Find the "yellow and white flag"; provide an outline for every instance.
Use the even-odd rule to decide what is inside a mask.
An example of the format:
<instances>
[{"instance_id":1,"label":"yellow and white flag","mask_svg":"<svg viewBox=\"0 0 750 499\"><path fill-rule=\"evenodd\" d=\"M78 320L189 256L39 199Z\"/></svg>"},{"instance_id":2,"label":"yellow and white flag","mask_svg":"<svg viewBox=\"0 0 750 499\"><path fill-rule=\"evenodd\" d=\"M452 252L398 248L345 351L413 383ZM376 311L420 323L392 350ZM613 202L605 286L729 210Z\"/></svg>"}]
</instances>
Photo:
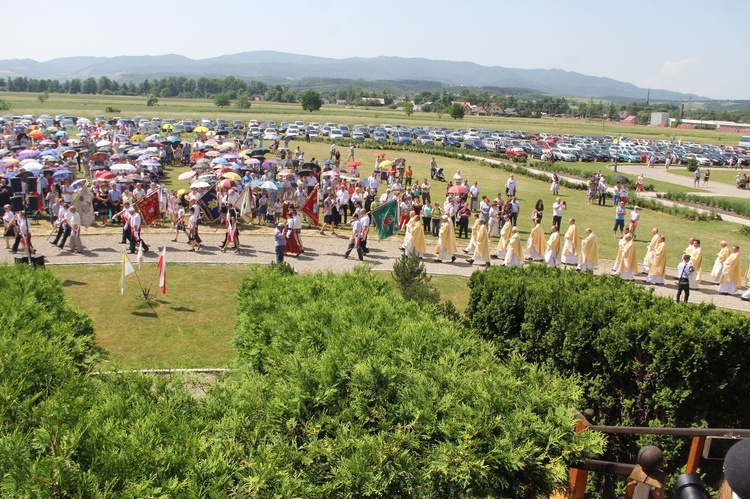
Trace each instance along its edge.
<instances>
[{"instance_id":1,"label":"yellow and white flag","mask_svg":"<svg viewBox=\"0 0 750 499\"><path fill-rule=\"evenodd\" d=\"M128 258L126 253L123 253L122 267L121 272L121 294L124 294L126 287L126 277L136 272L134 268Z\"/></svg>"}]
</instances>

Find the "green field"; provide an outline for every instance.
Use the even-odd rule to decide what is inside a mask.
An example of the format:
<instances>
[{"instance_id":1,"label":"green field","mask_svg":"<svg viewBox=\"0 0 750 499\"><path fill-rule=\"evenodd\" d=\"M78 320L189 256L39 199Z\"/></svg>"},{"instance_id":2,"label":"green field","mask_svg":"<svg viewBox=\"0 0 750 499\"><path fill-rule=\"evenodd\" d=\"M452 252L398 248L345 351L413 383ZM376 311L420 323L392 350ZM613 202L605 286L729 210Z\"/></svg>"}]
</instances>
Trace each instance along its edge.
<instances>
[{"instance_id":1,"label":"green field","mask_svg":"<svg viewBox=\"0 0 750 499\"><path fill-rule=\"evenodd\" d=\"M244 121L272 119L278 122L295 120L357 124L396 124L456 128L479 128L587 135L617 135L658 140L672 140L673 136L684 141L736 145L741 134L720 133L703 130L680 130L642 126L627 126L612 122L591 121L571 118L543 118L483 117L467 116L461 120L454 120L445 114L415 112L410 118L404 111L376 108L326 105L314 113L303 111L300 105L269 102L253 102L250 110L240 110L234 107L218 108L208 99L159 98L158 106L146 107L146 97L87 95L50 94L48 100L42 104L38 99L38 94L30 93L2 92L0 98L11 103L10 114L53 114L61 113L92 118L98 114L107 114L110 118L114 113L105 113L105 108L109 106L121 109L119 116L129 118L139 115L149 119L153 117L182 119L223 118L230 120L239 119Z\"/></svg>"}]
</instances>

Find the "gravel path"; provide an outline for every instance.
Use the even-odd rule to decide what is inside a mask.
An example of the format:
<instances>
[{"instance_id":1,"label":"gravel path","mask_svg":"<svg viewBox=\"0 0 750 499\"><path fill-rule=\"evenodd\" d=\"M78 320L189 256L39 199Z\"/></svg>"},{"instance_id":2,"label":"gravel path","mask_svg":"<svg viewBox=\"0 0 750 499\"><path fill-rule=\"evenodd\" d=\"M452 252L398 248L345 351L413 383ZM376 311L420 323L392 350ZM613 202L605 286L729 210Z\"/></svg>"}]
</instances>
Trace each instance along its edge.
<instances>
[{"instance_id":1,"label":"gravel path","mask_svg":"<svg viewBox=\"0 0 750 499\"><path fill-rule=\"evenodd\" d=\"M178 242L171 242L175 232L167 229L151 228L145 230L143 236L150 248L145 257L146 263L155 263L158 257L157 251L166 245L168 262L191 264L268 264L275 259L272 228L255 226L243 229L240 236L243 247L239 256L230 250L223 254L219 249L224 234L223 230L202 226L201 231L203 246L199 252L192 252L183 233ZM120 229L115 227L93 227L83 230L82 239L85 250L76 254L61 250L45 240L49 226L43 223L32 225L33 241L39 255L43 255L47 265L98 264L120 264L126 245L120 245ZM303 229L302 236L305 252L298 257L287 256L285 260L302 273L325 271L343 272L351 270L360 263L354 251L349 259L342 258L348 244L348 231L342 230L334 236L327 232L325 236L313 229ZM370 254L363 261L377 271L391 271L394 263L400 255L399 247L404 239L398 235L382 241L371 235L369 243ZM717 286L704 284L700 290L691 291L691 301L713 303L723 308L750 312L750 302L741 301L739 297L719 295L716 291ZM427 254L424 261L429 274L468 276L482 267L466 264L465 255L458 255L455 264L434 262L434 255ZM671 278L666 286L650 286L657 294L672 297L676 294L676 283ZM8 251L1 251L0 262L13 263L15 255ZM603 260L597 273L603 274L612 268L612 260ZM434 251L435 239L428 236L428 251ZM469 240L460 239L459 248L465 247ZM636 282L643 285L645 276L639 275ZM668 276L675 276L675 268L668 268ZM706 268L710 267L713 262L706 261ZM492 265L499 265L499 260L493 260ZM136 255L130 255L132 262Z\"/></svg>"}]
</instances>

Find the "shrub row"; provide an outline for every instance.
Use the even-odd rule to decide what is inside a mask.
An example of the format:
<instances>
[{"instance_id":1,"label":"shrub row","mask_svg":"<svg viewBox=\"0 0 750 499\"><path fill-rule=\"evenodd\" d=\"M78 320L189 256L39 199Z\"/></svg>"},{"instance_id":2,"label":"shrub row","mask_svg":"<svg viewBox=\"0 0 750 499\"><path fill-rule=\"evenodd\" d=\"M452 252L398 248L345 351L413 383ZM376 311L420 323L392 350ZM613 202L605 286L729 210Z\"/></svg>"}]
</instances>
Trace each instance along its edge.
<instances>
[{"instance_id":1,"label":"shrub row","mask_svg":"<svg viewBox=\"0 0 750 499\"><path fill-rule=\"evenodd\" d=\"M750 405L746 402L750 387L750 372L747 368L746 353L750 347L750 318L740 314L721 311L708 304L696 305L679 304L615 277L575 273L536 265L525 268L498 268L472 274L470 300L466 313L471 329L495 343L502 359L518 355L565 376L579 375L588 405L596 410L598 424L667 427L712 427L745 428L750 425ZM654 440L610 436L607 458L631 463L638 445ZM668 468L672 473L685 463L690 441L664 440L663 445L671 459Z\"/></svg>"},{"instance_id":2,"label":"shrub row","mask_svg":"<svg viewBox=\"0 0 750 499\"><path fill-rule=\"evenodd\" d=\"M718 209L746 217L750 217L750 203L745 199L740 199L699 196L691 194L667 192L659 195L659 197L678 202L688 203L692 205L696 205L701 207Z\"/></svg>"}]
</instances>

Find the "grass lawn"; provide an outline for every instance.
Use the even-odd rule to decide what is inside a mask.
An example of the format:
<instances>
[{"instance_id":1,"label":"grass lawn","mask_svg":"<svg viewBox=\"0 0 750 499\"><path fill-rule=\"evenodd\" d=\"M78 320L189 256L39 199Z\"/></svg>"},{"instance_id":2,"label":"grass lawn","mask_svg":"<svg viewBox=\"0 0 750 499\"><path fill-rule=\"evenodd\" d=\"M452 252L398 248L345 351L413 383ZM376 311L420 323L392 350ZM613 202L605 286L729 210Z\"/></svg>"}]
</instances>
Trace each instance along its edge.
<instances>
[{"instance_id":1,"label":"grass lawn","mask_svg":"<svg viewBox=\"0 0 750 499\"><path fill-rule=\"evenodd\" d=\"M62 281L66 293L74 304L93 318L97 343L108 351L108 359L101 364L100 369L118 368L126 369L229 367L236 355L232 344L236 319L236 292L246 272L239 266L187 265L175 265L170 266L168 294L162 295L155 284L152 288L152 301L146 302L140 299L140 289L134 276L128 277L128 287L124 295L119 294L120 265L52 266L46 267ZM450 299L461 313L467 307L469 292L466 278L459 276L434 276L433 281L444 299ZM145 286L156 273L154 265L147 265L140 273ZM195 287L196 283L215 283L216 291L212 293ZM390 280L389 274L383 272L381 278Z\"/></svg>"},{"instance_id":2,"label":"grass lawn","mask_svg":"<svg viewBox=\"0 0 750 499\"><path fill-rule=\"evenodd\" d=\"M715 182L736 186L737 173L748 174L748 169L739 170L719 168L710 168L710 176L709 185ZM694 178L694 173L689 171L686 169L670 169L668 173L692 179ZM703 181L703 175L701 175L701 186ZM701 171L703 172L706 170L702 168Z\"/></svg>"},{"instance_id":3,"label":"grass lawn","mask_svg":"<svg viewBox=\"0 0 750 499\"><path fill-rule=\"evenodd\" d=\"M140 288L134 275L128 278L128 287L124 295L119 294L120 265L80 266L48 266L49 270L63 281L64 289L75 305L93 317L97 343L109 352L109 357L101 367L105 369L113 367L129 369L196 367L228 367L235 355L232 345L233 331L236 320L236 293L244 273L241 267L202 265L181 266L174 264L169 274L168 294L162 295L158 289L158 280L151 288L153 301L145 302L140 298ZM155 265L146 265L138 274L147 287L156 273ZM208 292L207 286L215 292Z\"/></svg>"}]
</instances>

